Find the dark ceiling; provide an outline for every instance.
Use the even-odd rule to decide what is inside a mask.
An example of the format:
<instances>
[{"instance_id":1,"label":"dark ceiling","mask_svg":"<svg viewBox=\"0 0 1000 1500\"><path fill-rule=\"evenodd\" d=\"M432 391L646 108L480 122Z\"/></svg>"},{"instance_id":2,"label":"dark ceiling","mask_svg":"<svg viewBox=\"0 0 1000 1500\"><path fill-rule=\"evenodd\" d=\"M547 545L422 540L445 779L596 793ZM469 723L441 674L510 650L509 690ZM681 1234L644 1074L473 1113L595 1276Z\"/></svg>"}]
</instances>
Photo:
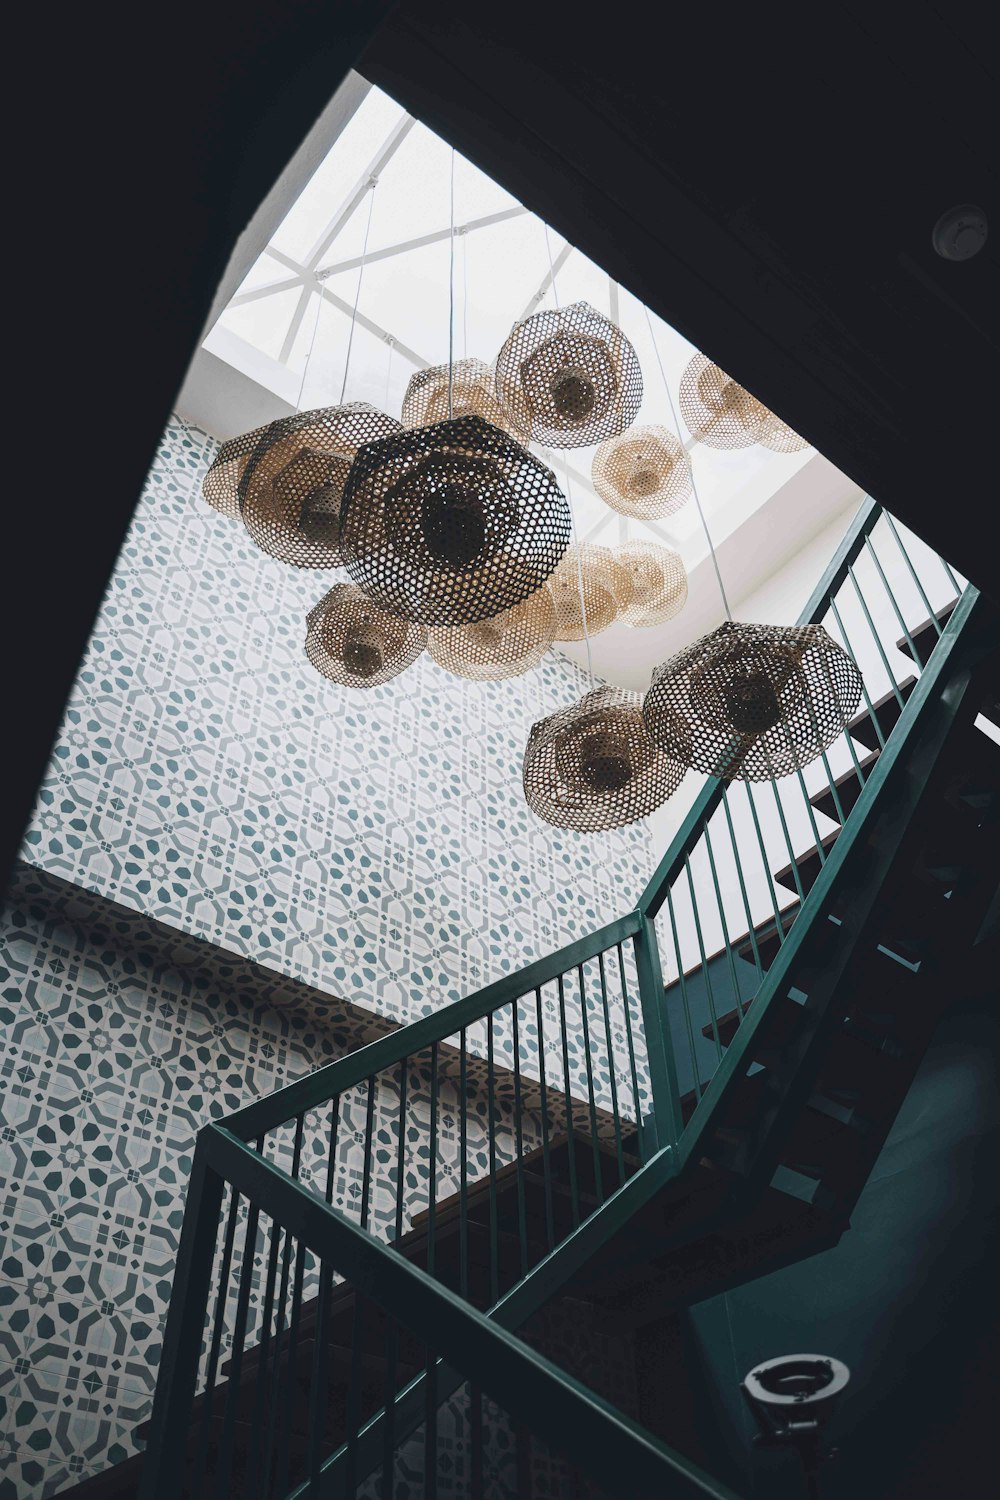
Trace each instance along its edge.
<instances>
[{"instance_id":1,"label":"dark ceiling","mask_svg":"<svg viewBox=\"0 0 1000 1500\"><path fill-rule=\"evenodd\" d=\"M29 14L21 58L38 63L45 87L32 96L41 134L30 159L11 141L16 196L42 260L41 338L38 301L25 296L33 389L63 395L33 402L19 450L30 456L29 476L50 475L40 502L16 506L5 588L5 641L17 665L30 641L30 670L17 670L18 733L6 739L5 852L14 852L91 624L149 463L234 241L350 65L357 65L661 313L983 587L994 588L997 556L992 456L997 334L996 248L1000 238L992 51L985 8L966 5L706 5L595 12L577 4L478 6L447 0L299 0L294 6L177 0L154 29L132 32L111 12L67 11L54 46L46 11ZM929 232L941 210L966 200L986 208L995 234L975 261L949 264L933 254ZM35 568L19 566L46 540L44 589ZM107 372L109 428L93 405ZM59 284L73 293L57 304L47 289Z\"/></svg>"}]
</instances>

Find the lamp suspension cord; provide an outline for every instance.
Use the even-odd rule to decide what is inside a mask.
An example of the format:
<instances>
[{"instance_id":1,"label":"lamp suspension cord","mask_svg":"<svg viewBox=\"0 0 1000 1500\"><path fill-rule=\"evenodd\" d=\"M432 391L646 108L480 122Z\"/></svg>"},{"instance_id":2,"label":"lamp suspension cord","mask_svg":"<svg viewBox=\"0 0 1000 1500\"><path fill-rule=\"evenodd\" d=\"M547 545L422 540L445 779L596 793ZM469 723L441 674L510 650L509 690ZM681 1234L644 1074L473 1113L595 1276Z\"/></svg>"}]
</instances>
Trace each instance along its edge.
<instances>
[{"instance_id":1,"label":"lamp suspension cord","mask_svg":"<svg viewBox=\"0 0 1000 1500\"><path fill-rule=\"evenodd\" d=\"M311 335L302 372L298 394L296 400L296 410L301 410L305 385L315 346L320 315L323 302L323 290L322 283L317 279L318 288L317 305Z\"/></svg>"},{"instance_id":2,"label":"lamp suspension cord","mask_svg":"<svg viewBox=\"0 0 1000 1500\"><path fill-rule=\"evenodd\" d=\"M390 387L392 367L393 351L395 343L395 338L391 335L386 335L386 341L388 352L385 389L383 405L388 412Z\"/></svg>"},{"instance_id":3,"label":"lamp suspension cord","mask_svg":"<svg viewBox=\"0 0 1000 1500\"><path fill-rule=\"evenodd\" d=\"M694 475L694 468L689 459L692 492L712 559L720 593L728 621L732 624L733 618L723 582L718 560L699 495ZM652 326L649 310L643 303L643 309L651 341L670 408L675 430L679 439L681 429L676 409Z\"/></svg>"},{"instance_id":4,"label":"lamp suspension cord","mask_svg":"<svg viewBox=\"0 0 1000 1500\"><path fill-rule=\"evenodd\" d=\"M369 207L360 263L346 356L339 404L343 404L346 390L359 302L365 266L377 178L372 178L369 187Z\"/></svg>"},{"instance_id":5,"label":"lamp suspension cord","mask_svg":"<svg viewBox=\"0 0 1000 1500\"><path fill-rule=\"evenodd\" d=\"M468 335L467 331L468 295L468 274L467 257L468 235L463 228L462 235L462 268L463 290L463 359L468 359Z\"/></svg>"},{"instance_id":6,"label":"lamp suspension cord","mask_svg":"<svg viewBox=\"0 0 1000 1500\"><path fill-rule=\"evenodd\" d=\"M451 152L450 177L449 297L448 392L448 414L449 420L453 419L453 374L454 352L454 279L455 241L455 158L456 154L454 146Z\"/></svg>"}]
</instances>

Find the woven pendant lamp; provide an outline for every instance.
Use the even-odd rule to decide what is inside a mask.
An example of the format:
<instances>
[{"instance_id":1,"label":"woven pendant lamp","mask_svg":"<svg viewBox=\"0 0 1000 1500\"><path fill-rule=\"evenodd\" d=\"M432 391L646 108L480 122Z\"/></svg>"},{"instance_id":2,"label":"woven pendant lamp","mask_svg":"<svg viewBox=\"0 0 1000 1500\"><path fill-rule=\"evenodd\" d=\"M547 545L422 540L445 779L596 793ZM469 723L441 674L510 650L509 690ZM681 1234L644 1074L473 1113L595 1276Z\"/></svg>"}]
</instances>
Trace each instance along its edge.
<instances>
[{"instance_id":1,"label":"woven pendant lamp","mask_svg":"<svg viewBox=\"0 0 1000 1500\"><path fill-rule=\"evenodd\" d=\"M202 494L207 503L224 515L234 519L240 519L238 486L252 454L265 428L261 427L239 435L222 443L202 481Z\"/></svg>"},{"instance_id":2,"label":"woven pendant lamp","mask_svg":"<svg viewBox=\"0 0 1000 1500\"><path fill-rule=\"evenodd\" d=\"M820 625L777 627L728 621L692 644L655 671L642 709L651 737L670 756L712 777L753 781L773 779L802 769L819 756L845 729L859 706L863 679L857 665Z\"/></svg>"},{"instance_id":3,"label":"woven pendant lamp","mask_svg":"<svg viewBox=\"0 0 1000 1500\"><path fill-rule=\"evenodd\" d=\"M359 446L403 431L400 423L365 402L355 403L301 412L274 422L263 429L238 486L239 506L246 529L260 548L279 560L302 568L331 568L340 566L339 519L344 486Z\"/></svg>"},{"instance_id":4,"label":"woven pendant lamp","mask_svg":"<svg viewBox=\"0 0 1000 1500\"><path fill-rule=\"evenodd\" d=\"M768 410L758 441L764 446L776 452L789 453L800 451L809 446L807 440L798 435L793 429Z\"/></svg>"},{"instance_id":5,"label":"woven pendant lamp","mask_svg":"<svg viewBox=\"0 0 1000 1500\"><path fill-rule=\"evenodd\" d=\"M527 803L540 818L555 826L586 833L621 827L651 813L677 789L685 770L659 749L649 737L641 712L641 695L606 685L590 692L577 703L533 724L524 758L523 783Z\"/></svg>"},{"instance_id":6,"label":"woven pendant lamp","mask_svg":"<svg viewBox=\"0 0 1000 1500\"><path fill-rule=\"evenodd\" d=\"M632 345L616 325L583 301L564 308L540 311L514 327L499 354L496 365L496 394L508 420L542 444L558 449L590 445L624 432L634 421L640 409L643 386L638 359Z\"/></svg>"},{"instance_id":7,"label":"woven pendant lamp","mask_svg":"<svg viewBox=\"0 0 1000 1500\"><path fill-rule=\"evenodd\" d=\"M688 595L687 573L679 553L660 543L638 541L624 544L615 555L618 563L628 574L630 582L630 597L619 613L623 623L634 628L649 628L663 623L677 615L686 603Z\"/></svg>"},{"instance_id":8,"label":"woven pendant lamp","mask_svg":"<svg viewBox=\"0 0 1000 1500\"><path fill-rule=\"evenodd\" d=\"M456 675L475 680L497 680L518 676L539 665L552 644L556 625L556 612L549 589L543 586L526 600L489 619L466 625L430 630L428 645L429 653L439 665Z\"/></svg>"},{"instance_id":9,"label":"woven pendant lamp","mask_svg":"<svg viewBox=\"0 0 1000 1500\"><path fill-rule=\"evenodd\" d=\"M451 388L449 393L449 366L445 364L418 371L411 377L404 396L401 415L403 427L410 429L431 425L455 417L476 415L509 434L524 445L530 440L530 432L511 421L502 409L496 395L493 368L480 359L464 358L455 363L451 372Z\"/></svg>"},{"instance_id":10,"label":"woven pendant lamp","mask_svg":"<svg viewBox=\"0 0 1000 1500\"><path fill-rule=\"evenodd\" d=\"M345 487L339 537L345 566L354 582L387 612L434 626L461 625L488 619L528 598L547 580L566 550L570 533L570 509L550 470L507 434L480 417L466 416L370 443L359 451Z\"/></svg>"},{"instance_id":11,"label":"woven pendant lamp","mask_svg":"<svg viewBox=\"0 0 1000 1500\"><path fill-rule=\"evenodd\" d=\"M740 449L759 443L776 451L790 453L809 446L804 440L734 380L703 355L697 354L688 364L681 379L679 397L681 413L693 437L711 447L722 449Z\"/></svg>"},{"instance_id":12,"label":"woven pendant lamp","mask_svg":"<svg viewBox=\"0 0 1000 1500\"><path fill-rule=\"evenodd\" d=\"M351 583L339 583L307 615L306 655L316 670L331 681L354 688L369 688L388 681L400 674L420 655L428 641L425 627L385 614Z\"/></svg>"},{"instance_id":13,"label":"woven pendant lamp","mask_svg":"<svg viewBox=\"0 0 1000 1500\"><path fill-rule=\"evenodd\" d=\"M618 554L603 546L585 543L571 545L547 584L555 606L556 619L555 639L560 641L581 640L587 634L593 636L609 628L631 600L631 585L628 570L621 565Z\"/></svg>"},{"instance_id":14,"label":"woven pendant lamp","mask_svg":"<svg viewBox=\"0 0 1000 1500\"><path fill-rule=\"evenodd\" d=\"M604 502L621 515L653 521L679 511L691 494L690 466L683 446L669 430L661 425L631 429L619 436L607 440L598 447L592 463L592 478L596 492Z\"/></svg>"}]
</instances>

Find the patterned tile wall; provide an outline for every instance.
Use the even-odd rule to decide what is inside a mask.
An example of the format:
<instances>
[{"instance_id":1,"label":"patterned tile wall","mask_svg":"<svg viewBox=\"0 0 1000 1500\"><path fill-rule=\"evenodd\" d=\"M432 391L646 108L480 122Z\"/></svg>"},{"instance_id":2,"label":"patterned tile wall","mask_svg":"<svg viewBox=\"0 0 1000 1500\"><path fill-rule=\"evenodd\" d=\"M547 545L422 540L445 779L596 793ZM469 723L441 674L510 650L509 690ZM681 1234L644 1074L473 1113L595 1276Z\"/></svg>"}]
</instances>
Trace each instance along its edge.
<instances>
[{"instance_id":1,"label":"patterned tile wall","mask_svg":"<svg viewBox=\"0 0 1000 1500\"><path fill-rule=\"evenodd\" d=\"M0 1500L39 1500L137 1450L135 1430L149 1414L196 1133L202 1125L361 1045L389 1024L348 1008L311 1019L299 985L274 979L146 919L24 868L14 878L0 937ZM428 1082L416 1060L408 1072L406 1215L427 1206L428 1171L421 1120L429 1119ZM333 1202L356 1217L366 1097L343 1105ZM486 1092L475 1078L466 1106L470 1178L488 1169ZM375 1230L390 1236L395 1198L390 1168L372 1187ZM511 1158L516 1140L508 1102L500 1091L494 1103L499 1163ZM391 1147L398 1117L398 1097L389 1085L376 1102L376 1125ZM441 1195L455 1174L450 1156L455 1130L440 1129L438 1182ZM458 1091L445 1085L439 1092L439 1120L455 1119ZM526 1149L535 1144L539 1126L529 1113L521 1122ZM254 1338L260 1288L255 1287L248 1337ZM307 1132L303 1161L320 1159ZM263 1245L257 1245L255 1280L262 1280Z\"/></svg>"},{"instance_id":2,"label":"patterned tile wall","mask_svg":"<svg viewBox=\"0 0 1000 1500\"><path fill-rule=\"evenodd\" d=\"M257 552L239 526L212 511L200 498L200 480L216 445L204 432L175 419L165 433L74 690L24 851L29 862L324 990L404 1020L426 1013L631 908L650 868L645 825L593 838L551 830L526 809L520 786L520 758L531 722L574 699L588 685L575 665L553 653L537 671L509 682L478 684L451 677L425 655L402 678L364 693L337 688L317 676L303 657L304 617L331 577L289 569Z\"/></svg>"}]
</instances>

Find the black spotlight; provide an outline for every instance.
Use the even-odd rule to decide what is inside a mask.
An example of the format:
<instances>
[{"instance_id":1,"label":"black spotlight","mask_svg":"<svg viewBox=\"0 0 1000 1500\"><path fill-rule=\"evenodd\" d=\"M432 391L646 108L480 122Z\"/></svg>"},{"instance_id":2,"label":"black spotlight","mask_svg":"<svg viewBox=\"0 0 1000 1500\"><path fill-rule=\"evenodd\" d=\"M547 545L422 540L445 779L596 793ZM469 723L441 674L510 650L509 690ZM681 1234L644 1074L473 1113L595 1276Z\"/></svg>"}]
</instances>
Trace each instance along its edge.
<instances>
[{"instance_id":1,"label":"black spotlight","mask_svg":"<svg viewBox=\"0 0 1000 1500\"><path fill-rule=\"evenodd\" d=\"M819 1466L823 1459L833 1457L836 1451L824 1449L822 1435L851 1376L848 1367L838 1359L811 1354L797 1354L778 1357L756 1366L745 1377L741 1389L760 1429L753 1440L760 1446L792 1447L797 1450L803 1466L808 1500L819 1500Z\"/></svg>"}]
</instances>

